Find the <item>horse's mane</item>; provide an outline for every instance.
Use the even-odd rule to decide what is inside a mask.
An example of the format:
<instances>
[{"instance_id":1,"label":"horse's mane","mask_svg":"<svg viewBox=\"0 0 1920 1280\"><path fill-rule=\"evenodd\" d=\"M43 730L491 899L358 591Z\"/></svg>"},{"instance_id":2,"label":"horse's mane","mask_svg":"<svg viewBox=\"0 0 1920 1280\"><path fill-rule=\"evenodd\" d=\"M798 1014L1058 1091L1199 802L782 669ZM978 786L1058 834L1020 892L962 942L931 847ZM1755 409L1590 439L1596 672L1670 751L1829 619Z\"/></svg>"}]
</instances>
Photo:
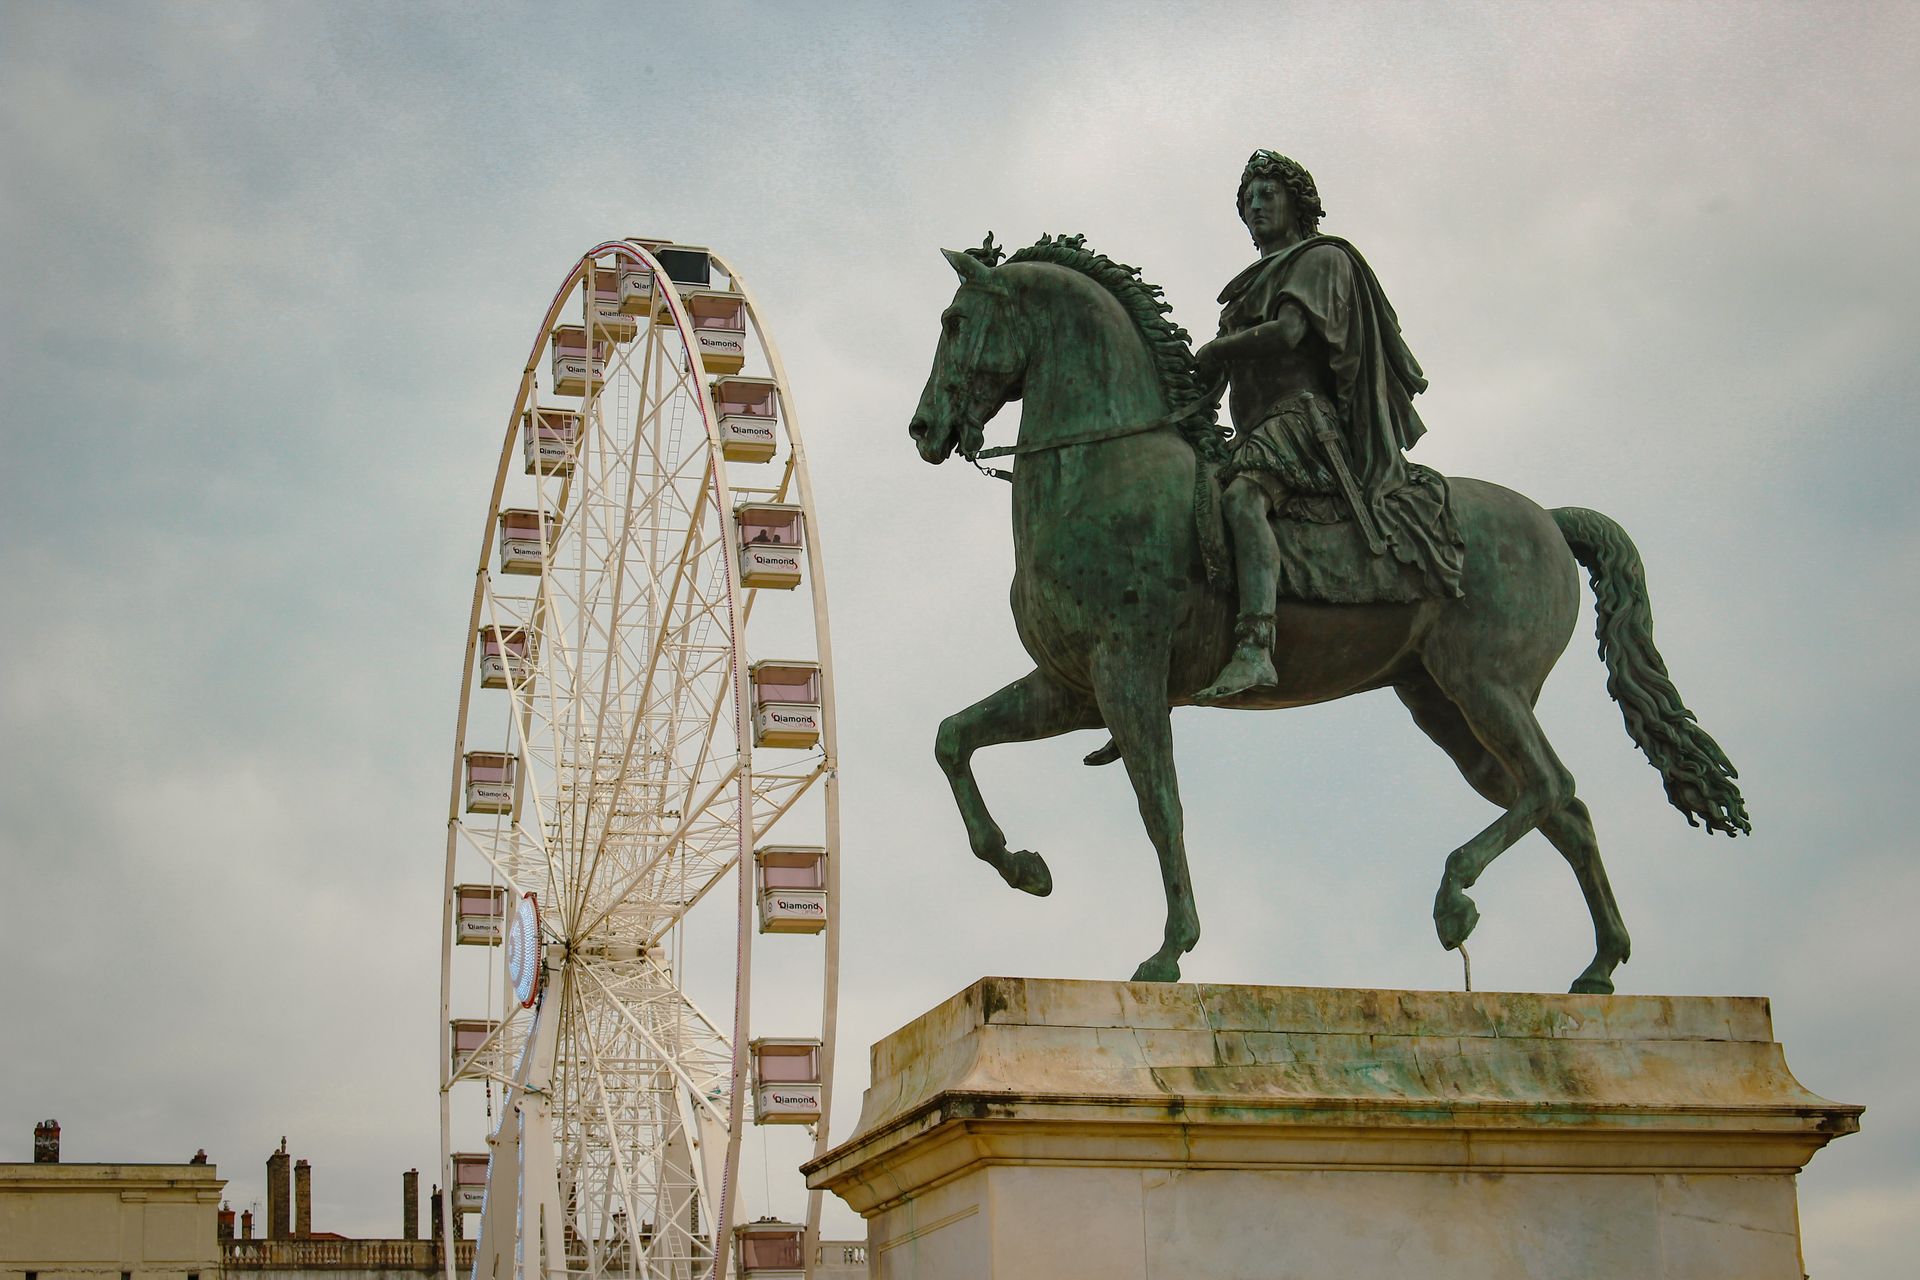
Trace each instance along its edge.
<instances>
[{"instance_id":1,"label":"horse's mane","mask_svg":"<svg viewBox=\"0 0 1920 1280\"><path fill-rule=\"evenodd\" d=\"M1144 281L1138 268L1117 262L1086 247L1084 235L1044 235L1033 245L1017 250L1006 260L1011 263L1034 261L1067 267L1095 281L1119 302L1150 349L1170 410L1180 409L1201 398L1206 391L1195 376L1190 334L1168 318L1171 309L1160 287ZM1179 426L1181 433L1203 456L1217 457L1222 449L1223 434L1217 423L1217 400L1192 413ZM982 249L966 251L996 266L999 254L990 234Z\"/></svg>"}]
</instances>

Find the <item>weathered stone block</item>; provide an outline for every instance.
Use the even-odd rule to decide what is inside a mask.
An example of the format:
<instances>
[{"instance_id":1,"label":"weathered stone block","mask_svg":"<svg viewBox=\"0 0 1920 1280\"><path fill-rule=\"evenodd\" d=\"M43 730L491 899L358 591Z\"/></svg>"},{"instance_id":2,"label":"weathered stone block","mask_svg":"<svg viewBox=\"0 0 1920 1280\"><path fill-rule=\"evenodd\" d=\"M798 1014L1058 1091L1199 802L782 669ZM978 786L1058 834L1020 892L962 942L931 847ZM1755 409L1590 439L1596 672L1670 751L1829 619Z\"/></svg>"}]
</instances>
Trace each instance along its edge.
<instances>
[{"instance_id":1,"label":"weathered stone block","mask_svg":"<svg viewBox=\"0 0 1920 1280\"><path fill-rule=\"evenodd\" d=\"M1102 1280L1308 1280L1419 1273L1424 1280L1797 1279L1802 1275L1793 1177L1823 1144L1857 1129L1861 1109L1814 1096L1790 1075L1764 999L1415 992L986 978L874 1046L872 1079L855 1137L807 1167L810 1185L831 1189L867 1219L874 1280L1098 1277Z\"/></svg>"}]
</instances>

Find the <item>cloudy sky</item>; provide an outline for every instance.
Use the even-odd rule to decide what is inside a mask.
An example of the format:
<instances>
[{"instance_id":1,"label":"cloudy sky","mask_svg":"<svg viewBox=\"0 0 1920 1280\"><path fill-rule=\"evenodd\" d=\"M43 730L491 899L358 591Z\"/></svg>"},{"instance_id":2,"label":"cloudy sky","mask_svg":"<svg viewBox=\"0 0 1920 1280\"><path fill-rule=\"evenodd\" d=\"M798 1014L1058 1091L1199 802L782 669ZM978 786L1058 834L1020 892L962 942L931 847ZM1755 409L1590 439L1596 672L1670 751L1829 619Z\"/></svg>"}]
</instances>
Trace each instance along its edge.
<instances>
[{"instance_id":1,"label":"cloudy sky","mask_svg":"<svg viewBox=\"0 0 1920 1280\"><path fill-rule=\"evenodd\" d=\"M937 719L1027 669L1003 605L1010 560L1005 488L918 462L903 434L953 281L936 248L1074 230L1162 285L1189 329L1211 331L1214 293L1252 255L1231 203L1246 153L1275 146L1313 168L1336 232L1367 252L1432 380L1418 460L1617 517L1646 557L1664 652L1687 700L1740 767L1757 832L1735 843L1690 831L1624 736L1583 621L1541 712L1592 809L1635 945L1623 992L1766 994L1795 1073L1818 1094L1868 1105L1863 1132L1818 1155L1800 1184L1808 1267L1816 1277L1894 1276L1920 1208L1920 1030L1912 926L1920 885L1910 828L1920 530L1915 507L1920 195L1916 10L1892 5L984 5L727 4L491 9L336 5L76 6L0 6L0 369L3 373L0 848L0 1159L26 1159L33 1120L58 1116L71 1160L178 1160L205 1146L241 1207L262 1198L262 1161L282 1134L316 1166L316 1227L395 1235L398 1172L436 1160L437 951L445 795L473 554L519 365L557 278L594 241L643 232L719 246L755 286L808 418L842 692L845 819L844 1137L866 1074L862 1047L985 972L1123 978L1158 939L1158 876L1120 773L1079 768L1090 735L988 753L979 773L1009 834L1053 858L1055 896L1020 899L969 856L929 748ZM1385 694L1281 717L1193 711L1175 717L1204 940L1185 970L1199 980L1455 988L1427 917L1442 858L1491 814ZM1532 835L1481 880L1477 986L1561 990L1592 954L1584 908L1560 858Z\"/></svg>"}]
</instances>

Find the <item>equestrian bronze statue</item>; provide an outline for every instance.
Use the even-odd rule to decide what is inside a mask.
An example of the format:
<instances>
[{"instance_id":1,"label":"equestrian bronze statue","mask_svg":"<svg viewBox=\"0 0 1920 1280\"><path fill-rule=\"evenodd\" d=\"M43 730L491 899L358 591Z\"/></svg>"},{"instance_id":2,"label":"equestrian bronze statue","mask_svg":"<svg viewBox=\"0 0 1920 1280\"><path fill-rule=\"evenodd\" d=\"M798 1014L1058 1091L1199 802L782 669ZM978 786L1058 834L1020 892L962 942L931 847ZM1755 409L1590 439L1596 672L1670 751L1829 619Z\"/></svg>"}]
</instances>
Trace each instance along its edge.
<instances>
[{"instance_id":1,"label":"equestrian bronze statue","mask_svg":"<svg viewBox=\"0 0 1920 1280\"><path fill-rule=\"evenodd\" d=\"M1625 532L1606 516L1580 508L1547 509L1487 481L1443 477L1404 458L1424 429L1410 401L1426 384L1376 278L1353 245L1319 233L1320 197L1306 169L1272 152L1256 152L1241 179L1238 208L1262 255L1222 293L1221 335L1195 354L1154 286L1072 237L1047 238L1004 259L995 246L945 254L960 278L909 434L926 462L1011 456L1015 625L1036 669L941 723L935 744L975 852L1015 888L1044 897L1052 878L1039 853L1010 848L980 794L969 761L984 746L1104 727L1112 740L1087 763L1123 760L1160 863L1168 910L1161 946L1134 971L1135 980L1172 981L1199 938L1172 747L1169 707L1196 703L1238 709L1296 708L1387 687L1501 815L1449 854L1432 912L1441 944L1461 947L1478 921L1468 890L1496 856L1537 827L1571 864L1593 920L1597 952L1571 989L1606 994L1630 947L1586 809L1533 713L1544 680L1569 641L1579 607L1577 565L1587 569L1596 599L1601 655L1630 736L1662 775L1670 801L1694 824L1731 835L1751 829L1731 763L1684 706L1655 647L1641 560ZM983 450L984 425L1010 400L1023 402L1018 443ZM1216 427L1216 402L1227 387L1234 432Z\"/></svg>"}]
</instances>

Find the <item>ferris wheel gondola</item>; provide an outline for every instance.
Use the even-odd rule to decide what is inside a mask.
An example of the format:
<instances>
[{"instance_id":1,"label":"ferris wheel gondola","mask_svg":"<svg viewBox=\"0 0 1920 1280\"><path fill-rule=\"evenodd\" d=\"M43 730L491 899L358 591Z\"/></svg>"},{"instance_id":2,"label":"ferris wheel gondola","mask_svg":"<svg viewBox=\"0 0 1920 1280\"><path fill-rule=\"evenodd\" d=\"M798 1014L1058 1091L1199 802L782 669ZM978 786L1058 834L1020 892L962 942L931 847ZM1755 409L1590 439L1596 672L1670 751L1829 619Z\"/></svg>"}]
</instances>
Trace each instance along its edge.
<instances>
[{"instance_id":1,"label":"ferris wheel gondola","mask_svg":"<svg viewBox=\"0 0 1920 1280\"><path fill-rule=\"evenodd\" d=\"M451 1280L463 1215L480 1215L472 1274L485 1280L556 1275L660 1278L811 1275L817 1254L821 1193L806 1191L797 1165L824 1150L830 1113L839 930L838 776L824 570L806 457L780 357L739 274L705 248L631 239L598 244L574 265L549 306L518 385L488 511L466 638L448 824L442 940L441 1179L450 1194L443 1247ZM744 1131L761 1124L760 1177L742 1179ZM756 1003L754 956L764 947L778 960Z\"/></svg>"}]
</instances>

